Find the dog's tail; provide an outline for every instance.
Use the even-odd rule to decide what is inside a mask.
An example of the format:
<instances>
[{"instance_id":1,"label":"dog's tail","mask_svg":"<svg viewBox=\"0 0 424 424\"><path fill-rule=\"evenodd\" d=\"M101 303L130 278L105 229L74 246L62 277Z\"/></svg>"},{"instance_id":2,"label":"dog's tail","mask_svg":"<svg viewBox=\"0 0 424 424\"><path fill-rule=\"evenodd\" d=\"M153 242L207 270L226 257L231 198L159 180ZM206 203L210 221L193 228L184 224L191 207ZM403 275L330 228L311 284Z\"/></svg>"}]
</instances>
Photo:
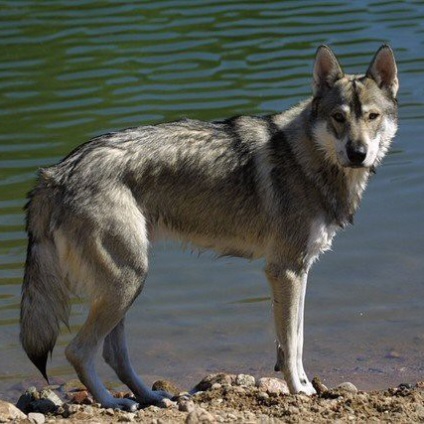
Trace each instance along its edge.
<instances>
[{"instance_id":1,"label":"dog's tail","mask_svg":"<svg viewBox=\"0 0 424 424\"><path fill-rule=\"evenodd\" d=\"M20 322L20 339L23 347L29 358L40 371L44 377L48 380L46 369L48 355L52 353L59 331L60 322L68 323L70 309L69 294L62 277L56 247L51 232L52 208L54 193L54 189L49 188L46 180L47 172L40 172L40 184L29 194L30 199L27 205L27 230L29 238L22 291Z\"/></svg>"}]
</instances>

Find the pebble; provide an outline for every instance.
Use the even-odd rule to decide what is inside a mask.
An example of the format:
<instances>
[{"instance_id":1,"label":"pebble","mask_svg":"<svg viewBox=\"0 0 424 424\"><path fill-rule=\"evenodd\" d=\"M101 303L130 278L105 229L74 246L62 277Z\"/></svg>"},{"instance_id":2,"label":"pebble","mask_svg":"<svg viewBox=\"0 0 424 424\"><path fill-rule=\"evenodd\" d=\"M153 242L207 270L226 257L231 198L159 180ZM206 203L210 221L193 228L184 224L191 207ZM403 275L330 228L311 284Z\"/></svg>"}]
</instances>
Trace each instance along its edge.
<instances>
[{"instance_id":1,"label":"pebble","mask_svg":"<svg viewBox=\"0 0 424 424\"><path fill-rule=\"evenodd\" d=\"M11 420L24 419L27 417L22 411L12 404L8 402L0 400L0 418L5 421Z\"/></svg>"},{"instance_id":2,"label":"pebble","mask_svg":"<svg viewBox=\"0 0 424 424\"><path fill-rule=\"evenodd\" d=\"M177 403L167 398L165 398L161 400L160 405L161 406L165 408L173 408L177 406Z\"/></svg>"},{"instance_id":3,"label":"pebble","mask_svg":"<svg viewBox=\"0 0 424 424\"><path fill-rule=\"evenodd\" d=\"M81 406L76 404L69 404L67 408L67 412L70 414L74 414L78 412L81 408Z\"/></svg>"},{"instance_id":4,"label":"pebble","mask_svg":"<svg viewBox=\"0 0 424 424\"><path fill-rule=\"evenodd\" d=\"M115 412L112 408L109 408L105 410L105 414L111 416L112 416L116 413Z\"/></svg>"},{"instance_id":5,"label":"pebble","mask_svg":"<svg viewBox=\"0 0 424 424\"><path fill-rule=\"evenodd\" d=\"M290 394L289 389L286 382L282 380L275 378L267 377L263 377L258 380L257 387L261 392L265 392L271 395Z\"/></svg>"},{"instance_id":6,"label":"pebble","mask_svg":"<svg viewBox=\"0 0 424 424\"><path fill-rule=\"evenodd\" d=\"M251 386L255 386L256 382L254 377L250 375L242 374L238 374L236 378L236 384L240 386L246 386L250 387Z\"/></svg>"},{"instance_id":7,"label":"pebble","mask_svg":"<svg viewBox=\"0 0 424 424\"><path fill-rule=\"evenodd\" d=\"M266 400L270 398L269 397L268 393L264 392L260 392L257 394L257 398L262 400Z\"/></svg>"},{"instance_id":8,"label":"pebble","mask_svg":"<svg viewBox=\"0 0 424 424\"><path fill-rule=\"evenodd\" d=\"M199 407L198 407L188 414L188 415L185 422L187 424L195 424L212 423L216 422L214 415L213 415L204 409Z\"/></svg>"},{"instance_id":9,"label":"pebble","mask_svg":"<svg viewBox=\"0 0 424 424\"><path fill-rule=\"evenodd\" d=\"M165 380L158 380L154 382L152 386L152 390L156 391L160 391L161 390L169 393L173 395L174 396L179 394L182 390L178 388L175 384L169 381Z\"/></svg>"},{"instance_id":10,"label":"pebble","mask_svg":"<svg viewBox=\"0 0 424 424\"><path fill-rule=\"evenodd\" d=\"M316 391L318 395L321 395L323 393L328 391L328 387L322 383L319 377L315 376L312 380L312 385Z\"/></svg>"},{"instance_id":11,"label":"pebble","mask_svg":"<svg viewBox=\"0 0 424 424\"><path fill-rule=\"evenodd\" d=\"M30 423L39 424L44 424L46 420L44 415L41 413L32 412L28 414L28 419L32 422Z\"/></svg>"},{"instance_id":12,"label":"pebble","mask_svg":"<svg viewBox=\"0 0 424 424\"><path fill-rule=\"evenodd\" d=\"M350 382L343 382L336 387L336 389L350 393L356 394L358 391L357 387Z\"/></svg>"},{"instance_id":13,"label":"pebble","mask_svg":"<svg viewBox=\"0 0 424 424\"><path fill-rule=\"evenodd\" d=\"M94 403L93 399L91 397L88 392L89 391L82 390L84 391L79 391L74 393L71 399L71 402L75 404L79 404L90 405Z\"/></svg>"},{"instance_id":14,"label":"pebble","mask_svg":"<svg viewBox=\"0 0 424 424\"><path fill-rule=\"evenodd\" d=\"M118 422L134 422L136 414L134 413L124 413L126 414L122 414L118 419Z\"/></svg>"},{"instance_id":15,"label":"pebble","mask_svg":"<svg viewBox=\"0 0 424 424\"><path fill-rule=\"evenodd\" d=\"M215 374L210 374L204 378L197 384L193 390L196 392L199 391L205 391L211 389L214 383L218 383L224 386L228 386L234 383L236 378L235 375L228 374L222 373L213 373Z\"/></svg>"},{"instance_id":16,"label":"pebble","mask_svg":"<svg viewBox=\"0 0 424 424\"><path fill-rule=\"evenodd\" d=\"M187 401L183 401L179 402L178 407L179 410L183 412L188 412L188 413L192 412L195 408L195 406L194 402L190 400L185 400Z\"/></svg>"}]
</instances>

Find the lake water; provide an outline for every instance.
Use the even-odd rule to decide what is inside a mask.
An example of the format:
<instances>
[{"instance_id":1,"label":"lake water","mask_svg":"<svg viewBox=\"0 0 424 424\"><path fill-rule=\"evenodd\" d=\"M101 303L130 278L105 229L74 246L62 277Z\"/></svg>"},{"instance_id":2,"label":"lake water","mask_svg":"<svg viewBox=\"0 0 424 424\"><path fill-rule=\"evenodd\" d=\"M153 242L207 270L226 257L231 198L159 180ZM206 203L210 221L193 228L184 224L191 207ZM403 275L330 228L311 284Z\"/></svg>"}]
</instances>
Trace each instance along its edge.
<instances>
[{"instance_id":1,"label":"lake water","mask_svg":"<svg viewBox=\"0 0 424 424\"><path fill-rule=\"evenodd\" d=\"M379 44L389 41L396 52L400 75L400 130L392 150L368 188L354 226L337 236L332 249L312 269L307 296L305 364L310 376L318 375L330 385L350 380L364 390L424 379L424 264L424 88L424 3L420 1L211 1L88 1L4 0L0 2L0 395L15 399L20 388L40 379L38 374L21 349L18 339L19 300L26 246L23 206L37 169L55 163L75 147L95 135L125 127L187 117L211 120L242 114L263 114L282 110L310 95L311 69L315 48L323 42L332 45L348 72L364 72ZM171 378L186 389L207 373L221 370L274 376L275 348L268 285L262 273L263 263L187 252L171 242L157 245L151 255L151 271L144 291L128 315L128 330L134 364L149 383L158 378ZM75 376L63 355L63 348L72 336L64 330L48 369L56 382ZM73 305L72 328L75 332L86 311L80 303ZM104 379L117 382L112 372L105 366L99 366Z\"/></svg>"}]
</instances>

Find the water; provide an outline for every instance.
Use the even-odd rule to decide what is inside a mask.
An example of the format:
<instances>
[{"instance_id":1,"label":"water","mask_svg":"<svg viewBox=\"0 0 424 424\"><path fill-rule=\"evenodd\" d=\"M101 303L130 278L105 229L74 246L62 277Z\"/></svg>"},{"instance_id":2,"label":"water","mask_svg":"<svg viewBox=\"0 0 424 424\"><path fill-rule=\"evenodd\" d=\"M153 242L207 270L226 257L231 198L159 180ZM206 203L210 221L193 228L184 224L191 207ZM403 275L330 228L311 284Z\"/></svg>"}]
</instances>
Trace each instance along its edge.
<instances>
[{"instance_id":1,"label":"water","mask_svg":"<svg viewBox=\"0 0 424 424\"><path fill-rule=\"evenodd\" d=\"M306 310L306 367L311 375L318 374L330 385L349 379L361 388L376 388L424 378L423 281L424 146L422 142L424 110L422 76L424 61L424 4L419 1L314 1L199 1L111 2L10 0L0 2L0 332L0 396L14 398L21 387L38 380L38 374L22 352L18 340L19 295L26 247L23 210L26 193L32 187L37 168L55 163L77 145L97 134L129 126L188 117L211 120L238 114L260 114L283 110L310 94L312 60L315 49L321 43L331 44L348 71L364 72L374 52L382 42L389 41L396 52L400 74L400 130L393 149L369 187L354 226L335 238L334 249L312 268ZM229 258L216 260L212 256L186 252L170 242L155 247L147 287L129 314L128 329L135 366L150 383L157 378L171 378L187 388L207 372L223 370L273 376L274 342L268 287L261 270L264 263ZM64 330L49 368L56 381L72 378L74 373L63 358L63 347L72 336ZM71 319L74 331L82 321L86 309L76 301ZM116 381L111 371L105 365L99 368L104 379Z\"/></svg>"}]
</instances>

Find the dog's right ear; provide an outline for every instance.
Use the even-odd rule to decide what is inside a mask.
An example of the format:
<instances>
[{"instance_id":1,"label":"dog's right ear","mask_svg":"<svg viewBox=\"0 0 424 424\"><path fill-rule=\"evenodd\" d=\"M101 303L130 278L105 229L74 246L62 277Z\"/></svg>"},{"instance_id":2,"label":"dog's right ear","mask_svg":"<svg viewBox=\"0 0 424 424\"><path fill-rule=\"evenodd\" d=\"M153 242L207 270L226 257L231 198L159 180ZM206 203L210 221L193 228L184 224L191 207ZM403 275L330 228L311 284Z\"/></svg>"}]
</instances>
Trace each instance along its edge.
<instances>
[{"instance_id":1,"label":"dog's right ear","mask_svg":"<svg viewBox=\"0 0 424 424\"><path fill-rule=\"evenodd\" d=\"M340 65L336 57L330 48L325 45L321 45L317 50L313 73L313 93L315 97L319 93L332 87L336 81L343 77L344 74Z\"/></svg>"}]
</instances>

